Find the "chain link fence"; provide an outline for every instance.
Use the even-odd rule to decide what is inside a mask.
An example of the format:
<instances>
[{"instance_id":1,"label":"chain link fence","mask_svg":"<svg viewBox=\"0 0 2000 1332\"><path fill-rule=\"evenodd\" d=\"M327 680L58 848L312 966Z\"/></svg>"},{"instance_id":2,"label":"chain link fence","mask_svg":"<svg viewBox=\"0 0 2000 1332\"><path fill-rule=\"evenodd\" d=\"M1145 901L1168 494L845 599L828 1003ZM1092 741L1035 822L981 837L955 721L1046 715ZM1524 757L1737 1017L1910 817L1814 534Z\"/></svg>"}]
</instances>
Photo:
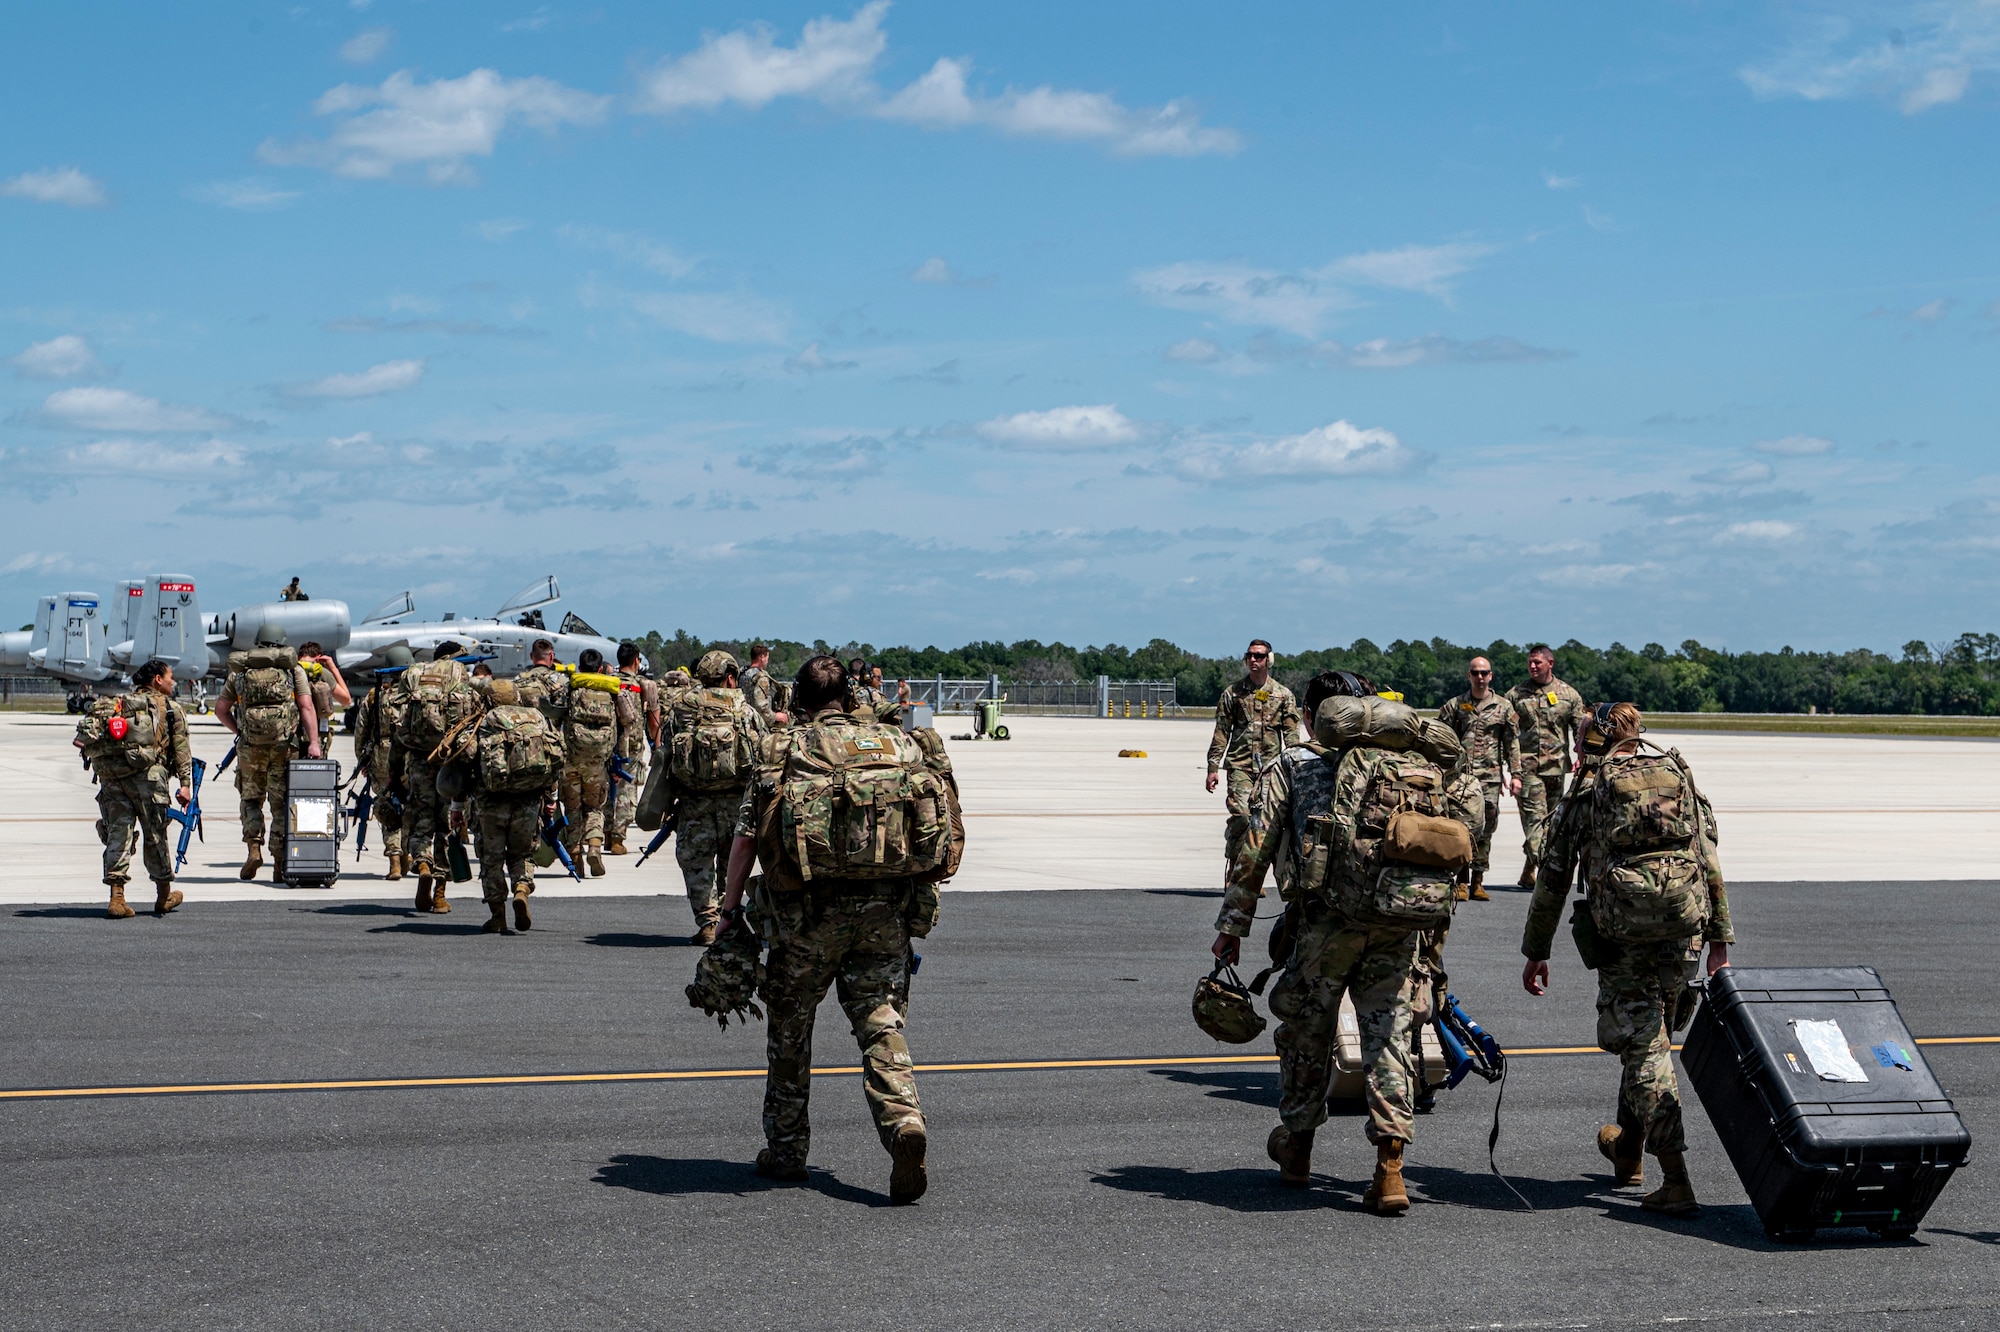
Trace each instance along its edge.
<instances>
[{"instance_id":1,"label":"chain link fence","mask_svg":"<svg viewBox=\"0 0 2000 1332\"><path fill-rule=\"evenodd\" d=\"M939 714L970 714L981 699L1003 699L1005 711L1018 715L1060 715L1117 718L1166 718L1190 715L1177 701L1177 686L1174 680L1112 680L1108 676L1086 681L1007 681L996 675L980 679L952 679L941 677L908 680L912 702L931 705Z\"/></svg>"}]
</instances>

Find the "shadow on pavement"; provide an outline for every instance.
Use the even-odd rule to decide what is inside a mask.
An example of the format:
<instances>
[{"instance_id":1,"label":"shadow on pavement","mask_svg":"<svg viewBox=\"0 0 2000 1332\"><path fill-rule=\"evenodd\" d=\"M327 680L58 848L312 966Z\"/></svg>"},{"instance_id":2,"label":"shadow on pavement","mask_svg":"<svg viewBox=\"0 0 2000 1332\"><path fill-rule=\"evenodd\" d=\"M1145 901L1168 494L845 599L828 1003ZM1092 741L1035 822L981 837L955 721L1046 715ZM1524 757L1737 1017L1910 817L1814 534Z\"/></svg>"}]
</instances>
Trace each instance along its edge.
<instances>
[{"instance_id":1,"label":"shadow on pavement","mask_svg":"<svg viewBox=\"0 0 2000 1332\"><path fill-rule=\"evenodd\" d=\"M2000 1231L1968 1231L1938 1227L1924 1227L1923 1232L1964 1238L1986 1245L2000 1245Z\"/></svg>"},{"instance_id":2,"label":"shadow on pavement","mask_svg":"<svg viewBox=\"0 0 2000 1332\"><path fill-rule=\"evenodd\" d=\"M665 1196L720 1195L746 1196L772 1190L794 1188L810 1189L836 1200L878 1207L891 1206L887 1195L845 1184L827 1171L812 1167L809 1183L788 1184L759 1177L748 1162L713 1159L672 1159L621 1153L599 1168L593 1183Z\"/></svg>"},{"instance_id":3,"label":"shadow on pavement","mask_svg":"<svg viewBox=\"0 0 2000 1332\"><path fill-rule=\"evenodd\" d=\"M105 907L66 906L16 910L13 914L19 917L46 918L105 918ZM138 899L134 896L133 900L136 904Z\"/></svg>"},{"instance_id":4,"label":"shadow on pavement","mask_svg":"<svg viewBox=\"0 0 2000 1332\"><path fill-rule=\"evenodd\" d=\"M1141 1165L1115 1168L1095 1174L1091 1182L1128 1192L1144 1194L1165 1200L1198 1202L1240 1212L1259 1213L1315 1210L1340 1200L1357 1206L1361 1188L1315 1175L1314 1189L1290 1189L1278 1184L1275 1167L1196 1171L1178 1167Z\"/></svg>"},{"instance_id":5,"label":"shadow on pavement","mask_svg":"<svg viewBox=\"0 0 2000 1332\"><path fill-rule=\"evenodd\" d=\"M412 907L374 903L347 903L339 905L308 909L317 914L328 914L350 916L388 915L411 917L420 914Z\"/></svg>"},{"instance_id":6,"label":"shadow on pavement","mask_svg":"<svg viewBox=\"0 0 2000 1332\"><path fill-rule=\"evenodd\" d=\"M483 922L449 923L417 920L370 928L369 933L399 933L425 935L457 936L476 935L482 933Z\"/></svg>"},{"instance_id":7,"label":"shadow on pavement","mask_svg":"<svg viewBox=\"0 0 2000 1332\"><path fill-rule=\"evenodd\" d=\"M1405 1163L1405 1179L1421 1188L1425 1202L1526 1215L1519 1199L1489 1171L1468 1171L1411 1160ZM1561 1180L1548 1180L1509 1173L1506 1180L1540 1213L1595 1206L1615 1210L1616 1193L1609 1174Z\"/></svg>"},{"instance_id":8,"label":"shadow on pavement","mask_svg":"<svg viewBox=\"0 0 2000 1332\"><path fill-rule=\"evenodd\" d=\"M1161 895L1206 898L1221 898L1224 894L1221 890L1200 889L1202 890L1157 888L1140 890L1149 895Z\"/></svg>"},{"instance_id":9,"label":"shadow on pavement","mask_svg":"<svg viewBox=\"0 0 2000 1332\"><path fill-rule=\"evenodd\" d=\"M636 948L657 948L689 946L687 936L632 933L626 932L606 932L585 937L582 941L587 944L605 947Z\"/></svg>"},{"instance_id":10,"label":"shadow on pavement","mask_svg":"<svg viewBox=\"0 0 2000 1332\"><path fill-rule=\"evenodd\" d=\"M1236 1071L1199 1071L1184 1069L1155 1069L1152 1073L1180 1085L1207 1088L1209 1097L1275 1109L1279 1106L1280 1097L1277 1072Z\"/></svg>"}]
</instances>

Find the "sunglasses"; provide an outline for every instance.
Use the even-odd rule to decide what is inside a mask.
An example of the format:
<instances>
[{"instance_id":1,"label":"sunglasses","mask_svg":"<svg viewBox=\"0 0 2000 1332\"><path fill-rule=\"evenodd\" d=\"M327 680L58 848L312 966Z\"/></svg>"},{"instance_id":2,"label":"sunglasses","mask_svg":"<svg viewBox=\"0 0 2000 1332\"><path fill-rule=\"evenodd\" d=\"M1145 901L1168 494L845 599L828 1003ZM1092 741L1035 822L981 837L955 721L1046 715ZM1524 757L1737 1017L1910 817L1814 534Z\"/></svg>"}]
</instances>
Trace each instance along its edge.
<instances>
[{"instance_id":1,"label":"sunglasses","mask_svg":"<svg viewBox=\"0 0 2000 1332\"><path fill-rule=\"evenodd\" d=\"M1472 676L1483 677L1489 677L1494 673L1490 670L1474 670L1469 672Z\"/></svg>"},{"instance_id":2,"label":"sunglasses","mask_svg":"<svg viewBox=\"0 0 2000 1332\"><path fill-rule=\"evenodd\" d=\"M1264 660L1269 657L1269 653L1263 652L1248 652L1244 655L1246 660Z\"/></svg>"}]
</instances>

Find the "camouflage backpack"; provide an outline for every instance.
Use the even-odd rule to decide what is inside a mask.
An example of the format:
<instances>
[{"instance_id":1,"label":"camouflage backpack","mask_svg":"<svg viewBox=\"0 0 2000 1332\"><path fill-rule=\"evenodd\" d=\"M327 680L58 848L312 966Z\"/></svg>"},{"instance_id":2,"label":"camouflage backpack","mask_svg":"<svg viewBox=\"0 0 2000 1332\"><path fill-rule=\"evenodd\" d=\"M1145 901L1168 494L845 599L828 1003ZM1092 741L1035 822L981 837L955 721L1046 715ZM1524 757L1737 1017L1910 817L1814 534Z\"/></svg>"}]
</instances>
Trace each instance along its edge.
<instances>
[{"instance_id":1,"label":"camouflage backpack","mask_svg":"<svg viewBox=\"0 0 2000 1332\"><path fill-rule=\"evenodd\" d=\"M232 684L237 706L236 717L241 743L257 747L275 747L291 745L297 737L301 717L296 700L295 655L290 648L261 646L241 655L241 667Z\"/></svg>"},{"instance_id":2,"label":"camouflage backpack","mask_svg":"<svg viewBox=\"0 0 2000 1332\"><path fill-rule=\"evenodd\" d=\"M612 676L581 672L571 675L563 728L563 737L570 764L575 767L601 766L608 763L615 750L617 735L617 703L621 685Z\"/></svg>"},{"instance_id":3,"label":"camouflage backpack","mask_svg":"<svg viewBox=\"0 0 2000 1332\"><path fill-rule=\"evenodd\" d=\"M480 705L465 665L449 659L408 668L402 675L402 712L397 740L414 761L426 762L446 736L476 714Z\"/></svg>"},{"instance_id":4,"label":"camouflage backpack","mask_svg":"<svg viewBox=\"0 0 2000 1332\"><path fill-rule=\"evenodd\" d=\"M77 729L77 737L84 742L82 752L101 778L118 779L144 773L161 762L164 749L164 708L157 708L143 696L134 694L93 699Z\"/></svg>"},{"instance_id":5,"label":"camouflage backpack","mask_svg":"<svg viewBox=\"0 0 2000 1332\"><path fill-rule=\"evenodd\" d=\"M1587 802L1590 836L1583 856L1591 916L1601 934L1617 942L1642 943L1684 940L1700 933L1707 919L1709 903L1701 842L1705 836L1712 838L1713 815L1677 750L1607 755L1578 798Z\"/></svg>"},{"instance_id":6,"label":"camouflage backpack","mask_svg":"<svg viewBox=\"0 0 2000 1332\"><path fill-rule=\"evenodd\" d=\"M1451 919L1457 876L1471 864L1473 849L1470 833L1455 816L1444 772L1416 751L1369 750L1364 760L1374 765L1354 813L1345 853L1338 865L1331 896L1336 909L1356 923L1431 929Z\"/></svg>"},{"instance_id":7,"label":"camouflage backpack","mask_svg":"<svg viewBox=\"0 0 2000 1332\"><path fill-rule=\"evenodd\" d=\"M701 687L684 694L674 705L669 746L669 771L677 787L697 793L740 792L751 776L756 759L747 706L740 691L721 687Z\"/></svg>"},{"instance_id":8,"label":"camouflage backpack","mask_svg":"<svg viewBox=\"0 0 2000 1332\"><path fill-rule=\"evenodd\" d=\"M776 772L771 796L759 811L758 848L769 886L778 891L798 891L816 876L846 881L909 877L936 881L951 871L962 837L955 837L957 796L948 772L940 772L920 744L896 726L864 723L802 726L765 738L763 758Z\"/></svg>"},{"instance_id":9,"label":"camouflage backpack","mask_svg":"<svg viewBox=\"0 0 2000 1332\"><path fill-rule=\"evenodd\" d=\"M542 792L554 787L564 768L566 755L563 740L539 708L523 702L507 682L496 682L489 691L493 702L477 722L476 745L480 788L490 793L523 795Z\"/></svg>"}]
</instances>

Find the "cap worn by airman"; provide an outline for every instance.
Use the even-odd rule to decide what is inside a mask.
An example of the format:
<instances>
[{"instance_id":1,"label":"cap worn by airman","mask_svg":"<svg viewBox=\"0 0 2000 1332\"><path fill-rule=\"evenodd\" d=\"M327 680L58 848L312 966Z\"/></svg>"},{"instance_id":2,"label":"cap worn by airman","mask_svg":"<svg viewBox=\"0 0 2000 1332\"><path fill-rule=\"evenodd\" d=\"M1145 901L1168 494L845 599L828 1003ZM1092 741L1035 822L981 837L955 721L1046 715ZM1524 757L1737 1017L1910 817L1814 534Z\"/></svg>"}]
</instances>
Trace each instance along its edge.
<instances>
[{"instance_id":1,"label":"cap worn by airman","mask_svg":"<svg viewBox=\"0 0 2000 1332\"><path fill-rule=\"evenodd\" d=\"M729 652L714 650L704 654L695 665L695 675L703 685L719 685L731 674L739 672L738 662Z\"/></svg>"}]
</instances>

